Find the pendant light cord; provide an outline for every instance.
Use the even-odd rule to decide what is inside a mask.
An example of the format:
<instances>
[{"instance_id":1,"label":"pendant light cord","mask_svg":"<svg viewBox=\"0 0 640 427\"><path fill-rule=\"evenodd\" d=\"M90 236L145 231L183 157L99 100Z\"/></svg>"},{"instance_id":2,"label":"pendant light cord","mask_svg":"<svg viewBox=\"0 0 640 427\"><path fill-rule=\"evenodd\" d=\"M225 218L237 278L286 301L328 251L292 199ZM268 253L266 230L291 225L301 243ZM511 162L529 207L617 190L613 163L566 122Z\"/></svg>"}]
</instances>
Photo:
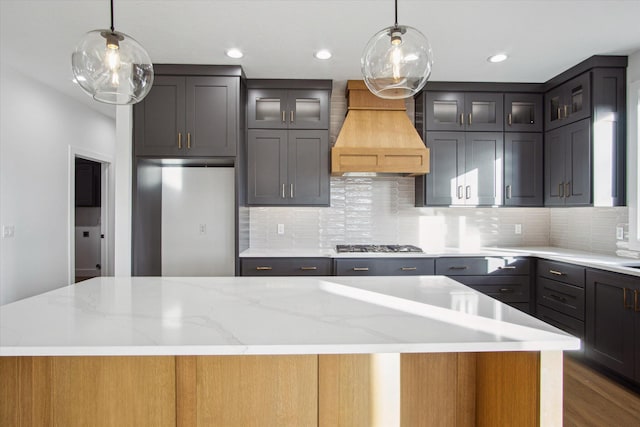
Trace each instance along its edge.
<instances>
[{"instance_id":1,"label":"pendant light cord","mask_svg":"<svg viewBox=\"0 0 640 427\"><path fill-rule=\"evenodd\" d=\"M114 32L114 19L113 4L113 0L110 1L111 13L111 24L110 28L112 33ZM397 3L396 4L397 6ZM397 18L396 19L397 21Z\"/></svg>"},{"instance_id":2,"label":"pendant light cord","mask_svg":"<svg viewBox=\"0 0 640 427\"><path fill-rule=\"evenodd\" d=\"M398 4L397 0L395 0L395 25L394 25L397 29L398 25Z\"/></svg>"}]
</instances>

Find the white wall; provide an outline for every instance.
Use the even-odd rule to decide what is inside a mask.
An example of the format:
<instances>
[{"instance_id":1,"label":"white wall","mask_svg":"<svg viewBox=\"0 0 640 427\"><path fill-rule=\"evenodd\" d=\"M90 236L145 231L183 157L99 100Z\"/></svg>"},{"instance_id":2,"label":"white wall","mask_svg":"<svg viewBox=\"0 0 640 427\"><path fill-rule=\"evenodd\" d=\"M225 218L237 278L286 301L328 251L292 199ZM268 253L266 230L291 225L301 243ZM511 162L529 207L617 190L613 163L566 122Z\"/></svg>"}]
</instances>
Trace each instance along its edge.
<instances>
[{"instance_id":1,"label":"white wall","mask_svg":"<svg viewBox=\"0 0 640 427\"><path fill-rule=\"evenodd\" d=\"M627 161L628 169L628 193L629 219L629 244L632 249L640 251L640 222L639 207L640 201L638 195L640 188L640 169L639 165L640 161L640 127L639 118L640 112L638 106L640 103L640 50L629 56L629 62L627 70L627 121L628 125L627 129L628 155Z\"/></svg>"},{"instance_id":2,"label":"white wall","mask_svg":"<svg viewBox=\"0 0 640 427\"><path fill-rule=\"evenodd\" d=\"M110 157L114 155L115 121L92 110L55 90L25 76L6 64L0 64L0 226L13 225L16 235L12 238L0 238L0 305L63 286L68 284L70 231L69 158L70 150L98 153Z\"/></svg>"}]
</instances>

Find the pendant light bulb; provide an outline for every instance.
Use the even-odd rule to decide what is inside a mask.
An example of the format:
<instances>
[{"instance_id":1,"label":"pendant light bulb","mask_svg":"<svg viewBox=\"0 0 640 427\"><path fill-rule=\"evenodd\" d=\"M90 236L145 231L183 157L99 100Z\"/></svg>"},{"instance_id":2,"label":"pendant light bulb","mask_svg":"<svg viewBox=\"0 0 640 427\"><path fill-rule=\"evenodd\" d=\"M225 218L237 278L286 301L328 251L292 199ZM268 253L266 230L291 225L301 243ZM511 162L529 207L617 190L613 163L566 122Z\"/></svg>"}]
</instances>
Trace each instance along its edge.
<instances>
[{"instance_id":1,"label":"pendant light bulb","mask_svg":"<svg viewBox=\"0 0 640 427\"><path fill-rule=\"evenodd\" d=\"M398 25L397 20L397 0L396 1L396 22L393 26L382 29L371 38L365 48L361 60L361 69L365 83L371 92L379 97L389 99L401 99L410 97L418 93L425 85L431 73L433 62L433 55L429 41L422 33L413 27Z\"/></svg>"},{"instance_id":2,"label":"pendant light bulb","mask_svg":"<svg viewBox=\"0 0 640 427\"><path fill-rule=\"evenodd\" d=\"M125 105L140 102L150 91L153 81L153 66L149 55L139 43L129 36L123 33L115 31L113 27L113 1L111 1L111 10L112 24L110 29L96 30L87 33L78 45L72 55L72 68L75 79L84 91L98 101L111 104Z\"/></svg>"}]
</instances>

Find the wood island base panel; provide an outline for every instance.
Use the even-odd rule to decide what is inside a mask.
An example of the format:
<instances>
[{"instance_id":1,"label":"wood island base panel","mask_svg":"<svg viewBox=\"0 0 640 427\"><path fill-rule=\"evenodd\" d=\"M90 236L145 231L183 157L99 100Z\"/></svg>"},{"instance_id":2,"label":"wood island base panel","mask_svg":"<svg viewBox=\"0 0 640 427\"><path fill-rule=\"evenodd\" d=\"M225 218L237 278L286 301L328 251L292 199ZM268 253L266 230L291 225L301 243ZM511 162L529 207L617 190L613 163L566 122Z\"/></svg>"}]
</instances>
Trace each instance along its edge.
<instances>
[{"instance_id":1,"label":"wood island base panel","mask_svg":"<svg viewBox=\"0 0 640 427\"><path fill-rule=\"evenodd\" d=\"M34 426L168 426L189 427L220 426L360 426L364 427L425 426L549 426L562 424L562 353L558 351L543 352L505 352L449 353L208 356L0 356L0 425L21 427Z\"/></svg>"}]
</instances>

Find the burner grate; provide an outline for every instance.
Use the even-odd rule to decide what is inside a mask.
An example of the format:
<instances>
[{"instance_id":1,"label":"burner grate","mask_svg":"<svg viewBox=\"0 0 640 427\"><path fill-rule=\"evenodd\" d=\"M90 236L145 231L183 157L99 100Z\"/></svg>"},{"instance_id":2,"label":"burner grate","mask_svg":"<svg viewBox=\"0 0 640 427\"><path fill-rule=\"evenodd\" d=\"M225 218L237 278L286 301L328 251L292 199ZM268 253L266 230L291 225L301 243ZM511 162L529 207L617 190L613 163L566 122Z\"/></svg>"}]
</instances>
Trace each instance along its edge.
<instances>
[{"instance_id":1,"label":"burner grate","mask_svg":"<svg viewBox=\"0 0 640 427\"><path fill-rule=\"evenodd\" d=\"M423 252L421 248L411 245L337 245L336 248L337 252L341 253L350 252L356 253L379 252L397 253L408 252Z\"/></svg>"}]
</instances>

